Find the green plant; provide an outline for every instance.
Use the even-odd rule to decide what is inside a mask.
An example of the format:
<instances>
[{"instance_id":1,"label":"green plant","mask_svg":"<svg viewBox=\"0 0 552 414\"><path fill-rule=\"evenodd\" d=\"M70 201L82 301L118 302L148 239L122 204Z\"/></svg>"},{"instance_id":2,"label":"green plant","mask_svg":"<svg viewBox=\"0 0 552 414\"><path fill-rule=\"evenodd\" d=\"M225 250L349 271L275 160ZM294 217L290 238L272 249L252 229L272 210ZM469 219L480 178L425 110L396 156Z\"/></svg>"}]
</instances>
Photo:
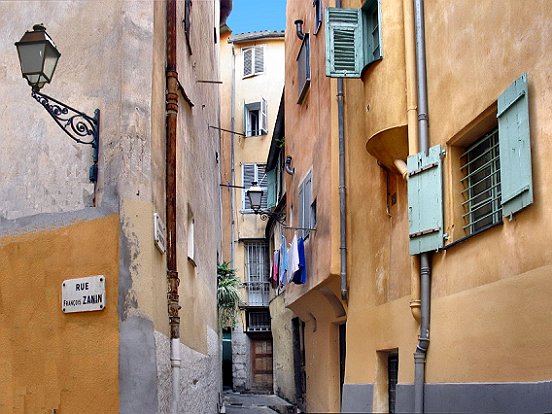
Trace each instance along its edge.
<instances>
[{"instance_id":1,"label":"green plant","mask_svg":"<svg viewBox=\"0 0 552 414\"><path fill-rule=\"evenodd\" d=\"M230 267L230 262L223 262L217 266L217 296L219 316L219 323L221 328L233 328L235 324L240 302L240 295L241 281L237 276L234 269Z\"/></svg>"}]
</instances>

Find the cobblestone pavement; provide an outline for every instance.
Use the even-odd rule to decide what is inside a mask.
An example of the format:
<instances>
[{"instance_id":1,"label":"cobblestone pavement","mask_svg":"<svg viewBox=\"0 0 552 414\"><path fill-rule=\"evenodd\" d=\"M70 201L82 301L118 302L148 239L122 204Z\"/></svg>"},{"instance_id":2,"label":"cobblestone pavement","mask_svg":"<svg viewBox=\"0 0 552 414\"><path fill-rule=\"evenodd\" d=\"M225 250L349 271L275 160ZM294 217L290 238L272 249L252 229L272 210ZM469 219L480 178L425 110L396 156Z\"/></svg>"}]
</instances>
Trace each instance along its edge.
<instances>
[{"instance_id":1,"label":"cobblestone pavement","mask_svg":"<svg viewBox=\"0 0 552 414\"><path fill-rule=\"evenodd\" d=\"M229 391L225 391L224 396L224 412L228 414L269 414L280 413L282 414L295 413L294 407L286 401L274 395L252 394L242 394Z\"/></svg>"}]
</instances>

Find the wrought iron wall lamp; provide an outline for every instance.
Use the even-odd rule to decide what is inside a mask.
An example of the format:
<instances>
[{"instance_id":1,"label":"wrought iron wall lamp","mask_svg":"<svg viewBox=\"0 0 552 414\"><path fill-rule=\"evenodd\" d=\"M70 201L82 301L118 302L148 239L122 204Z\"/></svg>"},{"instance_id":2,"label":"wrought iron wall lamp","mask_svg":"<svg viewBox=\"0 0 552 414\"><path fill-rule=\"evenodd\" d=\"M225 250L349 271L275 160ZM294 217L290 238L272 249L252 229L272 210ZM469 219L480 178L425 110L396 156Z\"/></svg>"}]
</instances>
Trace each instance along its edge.
<instances>
[{"instance_id":1,"label":"wrought iron wall lamp","mask_svg":"<svg viewBox=\"0 0 552 414\"><path fill-rule=\"evenodd\" d=\"M46 83L50 83L56 68L60 53L53 41L42 24L33 25L33 31L27 31L19 42L15 43L18 52L22 74L32 89L31 96L43 106L65 133L76 142L80 144L90 145L93 149L93 163L89 171L89 178L91 182L97 182L100 110L96 109L92 117L73 108L51 97L39 92Z\"/></svg>"},{"instance_id":2,"label":"wrought iron wall lamp","mask_svg":"<svg viewBox=\"0 0 552 414\"><path fill-rule=\"evenodd\" d=\"M261 220L265 221L270 218L275 220L282 225L285 226L285 213L268 210L261 209L261 200L264 192L262 188L258 184L256 181L253 181L251 187L247 189L246 194L250 202L252 210L256 214L260 216Z\"/></svg>"}]
</instances>

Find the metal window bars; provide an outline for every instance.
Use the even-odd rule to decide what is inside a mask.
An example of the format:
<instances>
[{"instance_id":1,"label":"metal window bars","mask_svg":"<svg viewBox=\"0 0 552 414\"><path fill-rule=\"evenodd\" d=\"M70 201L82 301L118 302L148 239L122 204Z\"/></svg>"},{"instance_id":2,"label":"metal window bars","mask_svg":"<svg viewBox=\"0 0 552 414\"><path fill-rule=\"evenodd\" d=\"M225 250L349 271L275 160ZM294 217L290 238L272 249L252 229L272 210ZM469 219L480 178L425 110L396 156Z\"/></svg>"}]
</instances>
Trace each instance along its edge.
<instances>
[{"instance_id":1,"label":"metal window bars","mask_svg":"<svg viewBox=\"0 0 552 414\"><path fill-rule=\"evenodd\" d=\"M462 228L471 234L500 221L502 208L500 202L501 191L500 176L498 129L494 129L468 148L460 157L467 161L459 168L466 174L460 181L465 187L461 194L465 197L462 205L466 212L462 216L466 223Z\"/></svg>"}]
</instances>

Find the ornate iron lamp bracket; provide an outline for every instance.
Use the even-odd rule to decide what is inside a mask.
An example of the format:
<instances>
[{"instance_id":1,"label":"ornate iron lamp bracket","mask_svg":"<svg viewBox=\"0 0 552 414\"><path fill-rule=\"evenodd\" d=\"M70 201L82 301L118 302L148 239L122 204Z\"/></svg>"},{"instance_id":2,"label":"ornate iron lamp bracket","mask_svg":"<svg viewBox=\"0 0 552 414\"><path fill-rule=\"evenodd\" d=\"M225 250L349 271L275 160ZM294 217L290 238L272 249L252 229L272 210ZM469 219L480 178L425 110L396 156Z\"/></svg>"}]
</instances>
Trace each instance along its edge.
<instances>
[{"instance_id":1,"label":"ornate iron lamp bracket","mask_svg":"<svg viewBox=\"0 0 552 414\"><path fill-rule=\"evenodd\" d=\"M259 215L261 220L266 221L270 218L271 218L275 220L282 225L285 226L285 213L275 212L274 212L267 210L254 210L255 214Z\"/></svg>"},{"instance_id":2,"label":"ornate iron lamp bracket","mask_svg":"<svg viewBox=\"0 0 552 414\"><path fill-rule=\"evenodd\" d=\"M71 139L80 144L90 145L93 149L93 164L89 170L89 178L91 182L97 182L98 166L99 134L100 110L96 108L93 118L51 97L33 90L32 97L43 106L60 127Z\"/></svg>"}]
</instances>

